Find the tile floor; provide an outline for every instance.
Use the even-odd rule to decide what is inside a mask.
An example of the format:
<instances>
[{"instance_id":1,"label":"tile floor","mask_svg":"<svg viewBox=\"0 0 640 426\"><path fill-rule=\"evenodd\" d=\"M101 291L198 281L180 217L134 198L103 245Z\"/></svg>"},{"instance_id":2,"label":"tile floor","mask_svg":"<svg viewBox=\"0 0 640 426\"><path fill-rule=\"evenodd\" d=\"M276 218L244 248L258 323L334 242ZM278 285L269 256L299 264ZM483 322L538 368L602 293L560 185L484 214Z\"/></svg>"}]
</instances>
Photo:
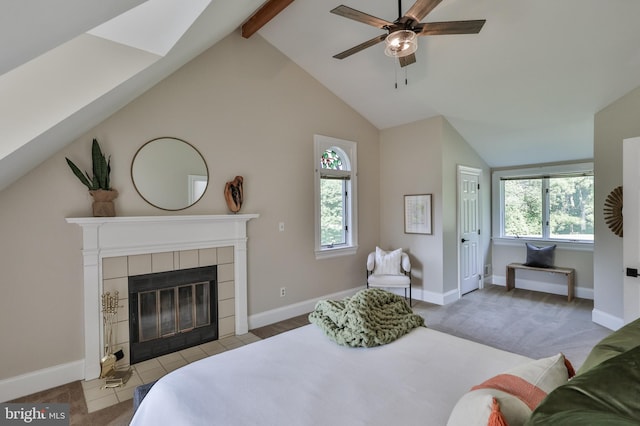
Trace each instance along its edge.
<instances>
[{"instance_id":1,"label":"tile floor","mask_svg":"<svg viewBox=\"0 0 640 426\"><path fill-rule=\"evenodd\" d=\"M104 379L97 379L81 382L87 407L89 413L114 405L120 402L132 399L134 391L137 386L151 382L174 370L197 360L251 343L262 339L251 333L233 336L210 342L133 365L133 374L124 387L101 389L104 384Z\"/></svg>"}]
</instances>

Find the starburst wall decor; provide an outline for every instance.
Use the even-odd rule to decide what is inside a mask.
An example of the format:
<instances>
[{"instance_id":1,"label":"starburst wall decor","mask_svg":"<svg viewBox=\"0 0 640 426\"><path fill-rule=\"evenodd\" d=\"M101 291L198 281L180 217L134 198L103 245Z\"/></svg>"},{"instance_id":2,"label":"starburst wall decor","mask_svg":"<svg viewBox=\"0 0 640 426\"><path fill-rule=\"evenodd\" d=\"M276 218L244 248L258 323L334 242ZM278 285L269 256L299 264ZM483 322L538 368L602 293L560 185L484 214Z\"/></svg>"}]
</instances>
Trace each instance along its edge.
<instances>
[{"instance_id":1,"label":"starburst wall decor","mask_svg":"<svg viewBox=\"0 0 640 426\"><path fill-rule=\"evenodd\" d=\"M623 201L623 191L622 186L618 186L609 194L605 200L604 207L604 218L606 223L613 233L619 237L623 237L623 217L622 213Z\"/></svg>"}]
</instances>

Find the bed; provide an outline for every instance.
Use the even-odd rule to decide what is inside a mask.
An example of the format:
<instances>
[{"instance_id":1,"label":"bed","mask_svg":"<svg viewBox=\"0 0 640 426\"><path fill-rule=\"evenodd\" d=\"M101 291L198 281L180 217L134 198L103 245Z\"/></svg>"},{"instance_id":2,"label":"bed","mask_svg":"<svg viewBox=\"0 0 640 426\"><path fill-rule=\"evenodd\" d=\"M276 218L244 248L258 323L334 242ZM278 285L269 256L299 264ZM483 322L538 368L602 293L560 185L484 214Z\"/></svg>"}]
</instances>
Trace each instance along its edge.
<instances>
[{"instance_id":1,"label":"bed","mask_svg":"<svg viewBox=\"0 0 640 426\"><path fill-rule=\"evenodd\" d=\"M417 328L390 344L371 348L354 348L337 345L316 326L312 324L192 363L165 376L152 387L135 413L131 424L135 426L164 424L179 425L217 424L226 425L444 425L457 401L473 386L494 375L527 362L531 359L423 327Z\"/></svg>"}]
</instances>

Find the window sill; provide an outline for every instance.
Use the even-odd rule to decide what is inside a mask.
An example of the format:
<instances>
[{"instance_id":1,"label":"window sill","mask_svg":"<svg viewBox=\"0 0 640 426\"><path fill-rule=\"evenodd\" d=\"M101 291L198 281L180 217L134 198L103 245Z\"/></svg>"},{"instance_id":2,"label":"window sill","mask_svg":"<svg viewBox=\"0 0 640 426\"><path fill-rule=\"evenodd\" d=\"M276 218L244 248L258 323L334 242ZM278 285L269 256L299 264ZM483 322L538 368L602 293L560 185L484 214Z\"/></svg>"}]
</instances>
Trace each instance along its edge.
<instances>
[{"instance_id":1,"label":"window sill","mask_svg":"<svg viewBox=\"0 0 640 426\"><path fill-rule=\"evenodd\" d=\"M530 243L536 245L550 245L555 244L558 249L563 249L577 251L593 251L594 246L593 241L573 241L561 240L539 239L511 238L501 237L493 237L492 240L493 244L499 246L507 246L518 247L522 246L526 243Z\"/></svg>"},{"instance_id":2,"label":"window sill","mask_svg":"<svg viewBox=\"0 0 640 426\"><path fill-rule=\"evenodd\" d=\"M347 246L349 247L327 248L322 249L318 250L315 250L315 256L317 260L336 257L352 255L356 254L358 246Z\"/></svg>"}]
</instances>

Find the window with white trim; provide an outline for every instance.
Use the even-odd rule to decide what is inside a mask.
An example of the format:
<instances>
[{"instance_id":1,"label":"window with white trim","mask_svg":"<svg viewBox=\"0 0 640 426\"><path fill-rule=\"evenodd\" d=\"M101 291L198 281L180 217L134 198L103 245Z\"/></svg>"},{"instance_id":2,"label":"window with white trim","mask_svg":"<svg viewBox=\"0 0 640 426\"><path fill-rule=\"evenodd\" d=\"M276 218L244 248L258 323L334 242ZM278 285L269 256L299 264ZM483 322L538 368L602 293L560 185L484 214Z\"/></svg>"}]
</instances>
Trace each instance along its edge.
<instances>
[{"instance_id":1,"label":"window with white trim","mask_svg":"<svg viewBox=\"0 0 640 426\"><path fill-rule=\"evenodd\" d=\"M315 204L315 248L316 258L330 257L355 253L357 248L357 189L356 143L320 135L314 135Z\"/></svg>"},{"instance_id":2,"label":"window with white trim","mask_svg":"<svg viewBox=\"0 0 640 426\"><path fill-rule=\"evenodd\" d=\"M531 240L540 240L578 242L593 242L594 228L594 188L593 165L589 163L542 167L533 169L503 170L494 172L494 195L499 195L498 203L494 199L494 208L498 206L499 215L498 229L500 238L519 238Z\"/></svg>"}]
</instances>

